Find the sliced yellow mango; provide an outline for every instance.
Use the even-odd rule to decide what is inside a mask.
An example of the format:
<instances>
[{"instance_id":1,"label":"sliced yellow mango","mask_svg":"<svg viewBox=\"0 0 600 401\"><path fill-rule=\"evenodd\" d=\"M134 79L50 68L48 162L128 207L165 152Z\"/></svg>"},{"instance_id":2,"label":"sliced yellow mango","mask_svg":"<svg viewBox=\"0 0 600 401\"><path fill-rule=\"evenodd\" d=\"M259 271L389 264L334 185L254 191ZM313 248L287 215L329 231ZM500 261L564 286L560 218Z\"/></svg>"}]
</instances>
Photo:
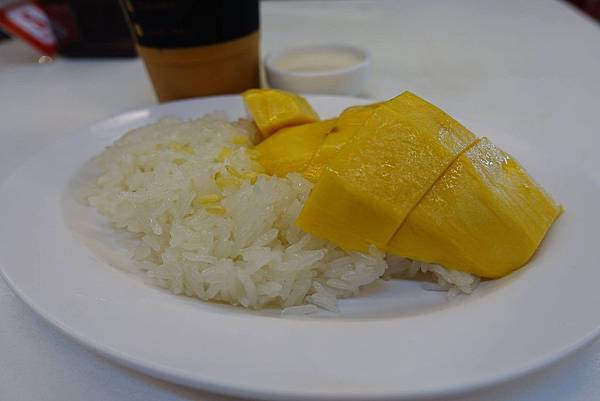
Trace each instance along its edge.
<instances>
[{"instance_id":1,"label":"sliced yellow mango","mask_svg":"<svg viewBox=\"0 0 600 401\"><path fill-rule=\"evenodd\" d=\"M329 240L347 250L367 251L371 243L383 249L411 210L460 153L477 140L473 134L441 110L410 92L405 92L397 97L378 106L365 123L322 172L321 177L313 189L297 221L300 228L318 237Z\"/></svg>"},{"instance_id":2,"label":"sliced yellow mango","mask_svg":"<svg viewBox=\"0 0 600 401\"><path fill-rule=\"evenodd\" d=\"M303 173L303 174L309 181L316 182L320 177L323 170L330 160L334 158L348 141L359 129L366 121L380 103L376 103L362 106L355 106L345 109L339 116L332 130L318 149Z\"/></svg>"},{"instance_id":3,"label":"sliced yellow mango","mask_svg":"<svg viewBox=\"0 0 600 401\"><path fill-rule=\"evenodd\" d=\"M268 137L276 131L284 127L309 123L314 122L319 120L319 116L310 105L303 97L293 93L275 89L252 89L241 93L248 112L254 120L263 138Z\"/></svg>"},{"instance_id":4,"label":"sliced yellow mango","mask_svg":"<svg viewBox=\"0 0 600 401\"><path fill-rule=\"evenodd\" d=\"M323 142L335 124L336 120L332 119L313 123L294 126L280 129L276 134L269 137L263 141L254 148L259 154L258 160L262 165L268 174L284 177L290 172L300 172L304 170L316 151Z\"/></svg>"},{"instance_id":5,"label":"sliced yellow mango","mask_svg":"<svg viewBox=\"0 0 600 401\"><path fill-rule=\"evenodd\" d=\"M537 248L551 225L562 211L561 206L554 202L512 157L484 138L460 156L413 210L389 243L388 252L426 262L440 264L446 267L475 274L481 277L494 278L501 277L526 264Z\"/></svg>"}]
</instances>

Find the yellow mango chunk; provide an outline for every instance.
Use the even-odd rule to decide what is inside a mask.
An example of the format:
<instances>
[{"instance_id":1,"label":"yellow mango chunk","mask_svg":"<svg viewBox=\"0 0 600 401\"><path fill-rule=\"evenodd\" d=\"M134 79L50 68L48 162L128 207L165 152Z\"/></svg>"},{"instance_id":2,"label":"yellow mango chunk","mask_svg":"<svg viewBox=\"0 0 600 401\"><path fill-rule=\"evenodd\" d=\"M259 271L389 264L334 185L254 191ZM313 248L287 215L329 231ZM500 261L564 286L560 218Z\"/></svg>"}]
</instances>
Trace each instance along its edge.
<instances>
[{"instance_id":1,"label":"yellow mango chunk","mask_svg":"<svg viewBox=\"0 0 600 401\"><path fill-rule=\"evenodd\" d=\"M263 138L266 138L281 128L286 127L314 122L319 120L319 116L312 108L305 98L293 93L275 89L251 89L241 94L248 112L254 120Z\"/></svg>"},{"instance_id":2,"label":"yellow mango chunk","mask_svg":"<svg viewBox=\"0 0 600 401\"><path fill-rule=\"evenodd\" d=\"M373 112L380 103L376 103L362 106L355 106L345 109L339 116L334 126L314 155L302 175L310 181L317 182L320 177L323 170L327 165L331 159L335 157L343 147L355 134Z\"/></svg>"},{"instance_id":3,"label":"yellow mango chunk","mask_svg":"<svg viewBox=\"0 0 600 401\"><path fill-rule=\"evenodd\" d=\"M263 141L254 148L259 152L258 162L262 165L268 174L284 177L290 172L299 172L304 170L316 151L323 142L335 124L335 119L283 128L273 135Z\"/></svg>"},{"instance_id":4,"label":"yellow mango chunk","mask_svg":"<svg viewBox=\"0 0 600 401\"><path fill-rule=\"evenodd\" d=\"M378 106L365 123L322 172L321 177L313 189L297 221L300 228L318 237L329 240L347 250L367 251L371 244L383 249L412 209L463 150L475 142L476 138L473 134L441 110L410 92L405 92L397 97Z\"/></svg>"},{"instance_id":5,"label":"yellow mango chunk","mask_svg":"<svg viewBox=\"0 0 600 401\"><path fill-rule=\"evenodd\" d=\"M551 225L562 212L562 207L553 201L512 157L484 138L460 156L413 210L389 243L387 250L391 253L430 263L440 264L446 267L488 278L496 278L506 275L527 263L534 253Z\"/></svg>"}]
</instances>

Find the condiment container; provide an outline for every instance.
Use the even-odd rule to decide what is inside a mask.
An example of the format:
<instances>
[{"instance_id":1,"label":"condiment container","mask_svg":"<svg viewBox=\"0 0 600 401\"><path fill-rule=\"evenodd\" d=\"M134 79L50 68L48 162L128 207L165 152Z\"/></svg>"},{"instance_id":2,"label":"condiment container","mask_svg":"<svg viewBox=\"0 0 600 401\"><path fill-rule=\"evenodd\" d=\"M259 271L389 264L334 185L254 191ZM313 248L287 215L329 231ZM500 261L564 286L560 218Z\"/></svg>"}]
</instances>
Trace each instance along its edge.
<instances>
[{"instance_id":1,"label":"condiment container","mask_svg":"<svg viewBox=\"0 0 600 401\"><path fill-rule=\"evenodd\" d=\"M367 51L358 47L339 44L329 44L288 48L272 53L265 58L265 67L268 84L272 87L296 92L309 93L343 95L363 95L367 88L370 68L370 57Z\"/></svg>"}]
</instances>

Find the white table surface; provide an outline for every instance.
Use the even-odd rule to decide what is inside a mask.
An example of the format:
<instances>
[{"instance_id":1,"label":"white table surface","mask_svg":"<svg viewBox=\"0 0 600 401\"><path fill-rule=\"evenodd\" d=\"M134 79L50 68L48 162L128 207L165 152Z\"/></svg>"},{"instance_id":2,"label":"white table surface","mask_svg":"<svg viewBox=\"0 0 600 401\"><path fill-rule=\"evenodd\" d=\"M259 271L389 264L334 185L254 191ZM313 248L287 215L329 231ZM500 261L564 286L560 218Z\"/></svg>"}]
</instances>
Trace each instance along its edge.
<instances>
[{"instance_id":1,"label":"white table surface","mask_svg":"<svg viewBox=\"0 0 600 401\"><path fill-rule=\"evenodd\" d=\"M440 105L479 134L494 137L495 132L513 132L538 145L540 151L560 157L561 152L574 152L582 166L600 183L600 167L597 157L600 132L597 121L600 113L600 30L598 25L562 3L542 0L517 1L477 0L435 1L411 1L329 2L266 2L262 8L263 53L289 45L318 42L344 42L360 45L370 50L373 57L373 78L369 96L386 99L407 88ZM35 53L16 41L0 44L0 183L27 157L79 128L119 112L155 104L154 95L140 60L102 61L81 61L61 60L49 65L38 65ZM58 332L28 309L0 279L0 400L172 401L179 400L213 401L231 399L187 389L157 380L120 367L91 353ZM600 341L591 345L551 367L513 382L457 398L464 401L484 399L488 401L532 400L592 401L600 399Z\"/></svg>"}]
</instances>

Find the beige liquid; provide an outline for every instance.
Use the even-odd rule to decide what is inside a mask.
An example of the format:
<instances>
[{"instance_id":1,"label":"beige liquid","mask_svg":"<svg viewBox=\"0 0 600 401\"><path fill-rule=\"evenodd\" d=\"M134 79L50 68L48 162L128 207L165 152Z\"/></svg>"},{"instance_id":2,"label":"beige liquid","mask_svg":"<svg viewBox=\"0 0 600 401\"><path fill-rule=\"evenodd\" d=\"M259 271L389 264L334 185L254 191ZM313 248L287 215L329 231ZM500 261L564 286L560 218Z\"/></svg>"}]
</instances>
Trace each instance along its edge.
<instances>
[{"instance_id":1,"label":"beige liquid","mask_svg":"<svg viewBox=\"0 0 600 401\"><path fill-rule=\"evenodd\" d=\"M329 49L309 49L286 54L277 59L274 64L276 68L283 70L299 72L315 72L329 70L345 69L356 65L363 61L364 57L350 50L345 51L342 49L329 50Z\"/></svg>"}]
</instances>

